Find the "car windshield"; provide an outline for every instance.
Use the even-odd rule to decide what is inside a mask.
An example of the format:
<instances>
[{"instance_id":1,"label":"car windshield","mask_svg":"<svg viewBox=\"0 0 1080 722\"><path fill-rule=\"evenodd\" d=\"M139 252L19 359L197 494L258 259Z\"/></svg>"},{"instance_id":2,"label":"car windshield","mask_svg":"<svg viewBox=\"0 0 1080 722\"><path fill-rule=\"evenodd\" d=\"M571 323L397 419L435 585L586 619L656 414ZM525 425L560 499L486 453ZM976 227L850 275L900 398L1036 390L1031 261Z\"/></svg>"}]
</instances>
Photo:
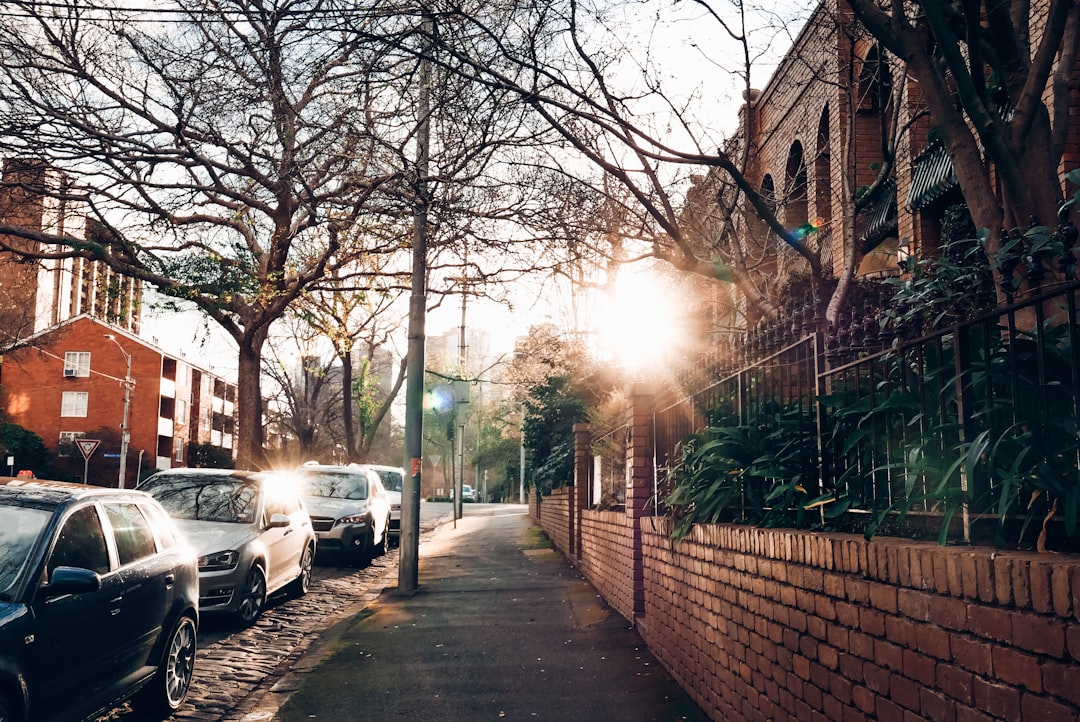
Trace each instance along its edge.
<instances>
[{"instance_id":1,"label":"car windshield","mask_svg":"<svg viewBox=\"0 0 1080 722\"><path fill-rule=\"evenodd\" d=\"M31 553L45 529L52 515L51 511L7 505L0 507L0 599L10 599L13 590L29 560Z\"/></svg>"},{"instance_id":2,"label":"car windshield","mask_svg":"<svg viewBox=\"0 0 1080 722\"><path fill-rule=\"evenodd\" d=\"M151 478L138 488L153 495L173 518L214 522L253 523L256 517L258 493L258 485L250 480L228 476L190 475L177 475Z\"/></svg>"},{"instance_id":3,"label":"car windshield","mask_svg":"<svg viewBox=\"0 0 1080 722\"><path fill-rule=\"evenodd\" d=\"M376 472L380 477L384 488L391 491L401 492L403 484L402 475L400 472L389 470L376 469Z\"/></svg>"},{"instance_id":4,"label":"car windshield","mask_svg":"<svg viewBox=\"0 0 1080 722\"><path fill-rule=\"evenodd\" d=\"M348 472L326 471L303 471L301 474L303 495L310 496L356 500L368 499L368 478L362 474Z\"/></svg>"}]
</instances>

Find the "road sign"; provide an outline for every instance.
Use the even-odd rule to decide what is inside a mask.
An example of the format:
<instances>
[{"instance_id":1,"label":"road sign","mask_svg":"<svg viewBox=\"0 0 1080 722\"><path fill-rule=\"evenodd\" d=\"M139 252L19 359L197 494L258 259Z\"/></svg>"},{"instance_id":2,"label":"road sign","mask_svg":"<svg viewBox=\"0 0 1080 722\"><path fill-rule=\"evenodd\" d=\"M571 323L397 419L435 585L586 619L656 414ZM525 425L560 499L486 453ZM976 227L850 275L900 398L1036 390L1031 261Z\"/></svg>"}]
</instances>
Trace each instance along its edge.
<instances>
[{"instance_id":1,"label":"road sign","mask_svg":"<svg viewBox=\"0 0 1080 722\"><path fill-rule=\"evenodd\" d=\"M118 453L105 453L104 455L103 453L103 458L110 459L119 459L121 455Z\"/></svg>"},{"instance_id":2,"label":"road sign","mask_svg":"<svg viewBox=\"0 0 1080 722\"><path fill-rule=\"evenodd\" d=\"M76 439L76 442L84 460L88 460L100 443L100 440L90 439Z\"/></svg>"}]
</instances>

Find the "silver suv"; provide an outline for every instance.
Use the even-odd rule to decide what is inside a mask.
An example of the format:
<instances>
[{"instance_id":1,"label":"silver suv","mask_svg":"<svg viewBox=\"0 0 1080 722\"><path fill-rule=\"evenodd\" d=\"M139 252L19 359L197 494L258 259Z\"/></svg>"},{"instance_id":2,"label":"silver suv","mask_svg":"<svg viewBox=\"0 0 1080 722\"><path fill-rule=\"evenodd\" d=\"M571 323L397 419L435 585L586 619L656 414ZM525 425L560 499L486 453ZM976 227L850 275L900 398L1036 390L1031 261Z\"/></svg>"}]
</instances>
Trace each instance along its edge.
<instances>
[{"instance_id":1,"label":"silver suv","mask_svg":"<svg viewBox=\"0 0 1080 722\"><path fill-rule=\"evenodd\" d=\"M318 538L319 549L335 551L349 557L353 563L366 564L375 556L385 553L390 523L390 503L378 474L368 466L359 465L339 466L306 464L294 472L300 481L300 488Z\"/></svg>"},{"instance_id":2,"label":"silver suv","mask_svg":"<svg viewBox=\"0 0 1080 722\"><path fill-rule=\"evenodd\" d=\"M285 587L298 597L308 592L316 543L311 522L297 491L288 480L273 474L217 469L175 468L159 472L142 482L138 488L158 499L199 555L200 611L233 615L244 626L252 625L263 612L268 596Z\"/></svg>"}]
</instances>

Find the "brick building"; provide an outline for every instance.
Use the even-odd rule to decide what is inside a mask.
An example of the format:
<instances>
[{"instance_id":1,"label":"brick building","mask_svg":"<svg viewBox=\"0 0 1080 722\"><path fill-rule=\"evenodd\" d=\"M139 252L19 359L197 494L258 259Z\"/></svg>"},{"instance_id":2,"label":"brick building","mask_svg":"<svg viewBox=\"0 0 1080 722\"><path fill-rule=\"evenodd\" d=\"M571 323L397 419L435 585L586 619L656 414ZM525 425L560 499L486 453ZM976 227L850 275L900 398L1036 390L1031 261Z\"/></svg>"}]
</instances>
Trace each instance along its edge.
<instances>
[{"instance_id":1,"label":"brick building","mask_svg":"<svg viewBox=\"0 0 1080 722\"><path fill-rule=\"evenodd\" d=\"M147 471L194 464L193 453L198 445L209 445L231 458L234 450L236 385L169 354L126 331L84 314L63 322L37 337L33 346L5 354L0 381L0 402L7 420L37 433L72 476L82 477L83 461L74 442L80 438L104 437L88 464L89 481L103 485L116 485L128 354L131 359L130 427L126 487L137 482L136 469Z\"/></svg>"},{"instance_id":2,"label":"brick building","mask_svg":"<svg viewBox=\"0 0 1080 722\"><path fill-rule=\"evenodd\" d=\"M824 277L836 279L844 272L844 249L854 242L855 277L868 279L900 274L897 258L936 255L947 208L965 205L952 164L925 108L918 83L856 23L845 1L825 0L817 5L764 89L745 91L738 131L725 149L730 158L747 158L745 177L773 207L782 226L792 230L809 223L821 228L805 240L820 259ZM784 279L806 272L807 262L778 239L748 207L736 219L736 235L746 254L765 259L758 271L779 303ZM688 202L688 212L708 215L707 203L726 191L721 171L697 178ZM1080 129L1074 121L1069 128L1067 150L1058 169L1059 178L1076 166L1080 148ZM886 146L894 149L895 159L884 180L856 214L852 199L875 182L881 168L886 167ZM752 309L743 309L749 329L761 320ZM1038 12L1033 10L1032 35L1042 32Z\"/></svg>"},{"instance_id":3,"label":"brick building","mask_svg":"<svg viewBox=\"0 0 1080 722\"><path fill-rule=\"evenodd\" d=\"M0 325L5 327L6 337L0 337L0 348L7 346L17 337L39 332L83 313L105 320L111 325L136 334L140 331L142 281L120 275L102 263L81 258L49 259L36 260L16 257L10 252L0 252ZM4 159L0 181L0 222L25 228L30 232L69 237L108 244L108 231L100 224L88 219L74 189L65 175L37 161ZM5 240L15 247L30 253L46 250L37 241L10 237Z\"/></svg>"}]
</instances>

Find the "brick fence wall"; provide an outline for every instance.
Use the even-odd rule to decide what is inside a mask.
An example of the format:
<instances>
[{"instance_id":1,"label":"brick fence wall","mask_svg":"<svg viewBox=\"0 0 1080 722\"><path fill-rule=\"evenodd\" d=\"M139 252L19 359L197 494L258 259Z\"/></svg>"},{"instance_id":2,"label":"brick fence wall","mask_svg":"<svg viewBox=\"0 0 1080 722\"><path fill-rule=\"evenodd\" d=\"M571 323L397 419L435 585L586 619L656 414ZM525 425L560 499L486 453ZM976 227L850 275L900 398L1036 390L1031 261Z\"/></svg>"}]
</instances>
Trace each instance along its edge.
<instances>
[{"instance_id":1,"label":"brick fence wall","mask_svg":"<svg viewBox=\"0 0 1080 722\"><path fill-rule=\"evenodd\" d=\"M540 522L542 527L557 549L567 556L570 552L570 528L569 524L570 506L573 487L565 487L551 491L550 495L540 498L535 495L530 495L530 510L535 509L532 516Z\"/></svg>"},{"instance_id":2,"label":"brick fence wall","mask_svg":"<svg viewBox=\"0 0 1080 722\"><path fill-rule=\"evenodd\" d=\"M677 543L670 539L671 520L652 516L641 520L645 611L634 619L649 648L713 720L855 720L988 722L992 720L1080 720L1080 558L994 551L988 548L953 547L882 537L867 542L860 536L721 525L696 527L688 538ZM582 547L578 565L614 609L631 619L627 598L633 555L630 520L619 512L582 512ZM554 509L570 510L544 497L540 522L562 552L568 548L559 538Z\"/></svg>"},{"instance_id":3,"label":"brick fence wall","mask_svg":"<svg viewBox=\"0 0 1080 722\"><path fill-rule=\"evenodd\" d=\"M1080 709L1080 559L996 551L989 549L947 547L882 537L869 542L856 536L730 526L698 527L689 539L675 545L670 538L671 521L656 517L643 523L646 613L639 628L646 643L712 719L723 720L1030 720L1077 720Z\"/></svg>"},{"instance_id":4,"label":"brick fence wall","mask_svg":"<svg viewBox=\"0 0 1080 722\"><path fill-rule=\"evenodd\" d=\"M623 512L583 510L581 522L581 548L578 557L580 569L611 606L630 621L634 619L633 571L635 558L632 520Z\"/></svg>"}]
</instances>

